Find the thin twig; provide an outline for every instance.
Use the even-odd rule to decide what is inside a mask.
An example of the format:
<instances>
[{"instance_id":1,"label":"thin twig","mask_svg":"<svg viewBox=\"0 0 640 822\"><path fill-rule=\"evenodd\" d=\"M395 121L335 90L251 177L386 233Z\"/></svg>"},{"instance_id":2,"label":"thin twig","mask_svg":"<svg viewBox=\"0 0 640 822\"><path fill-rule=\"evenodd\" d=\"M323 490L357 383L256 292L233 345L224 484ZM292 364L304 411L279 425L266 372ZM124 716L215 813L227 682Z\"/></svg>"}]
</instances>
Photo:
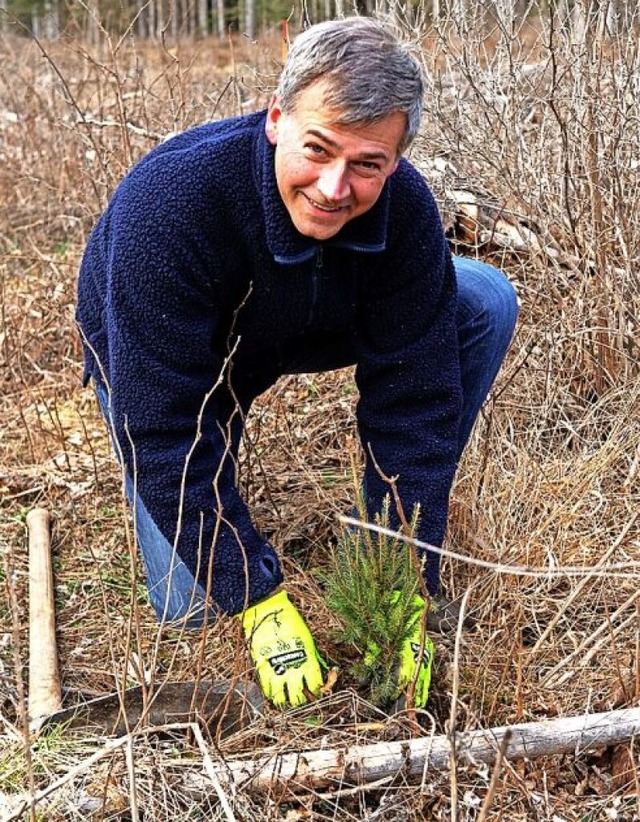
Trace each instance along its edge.
<instances>
[{"instance_id":1,"label":"thin twig","mask_svg":"<svg viewBox=\"0 0 640 822\"><path fill-rule=\"evenodd\" d=\"M497 573L545 579L549 580L564 577L614 577L618 579L637 579L640 574L640 562L619 563L613 564L604 568L572 566L551 566L546 569L520 565L509 565L491 562L459 553L418 540L377 524L364 522L349 516L339 516L339 521L346 525L363 528L407 543L411 543L420 548L470 565L478 566Z\"/></svg>"},{"instance_id":2,"label":"thin twig","mask_svg":"<svg viewBox=\"0 0 640 822\"><path fill-rule=\"evenodd\" d=\"M229 822L237 822L232 808L220 782L213 762L199 726L197 723L192 723L191 728L194 738L203 757L204 768L207 775L210 779L217 794L226 817Z\"/></svg>"},{"instance_id":3,"label":"thin twig","mask_svg":"<svg viewBox=\"0 0 640 822\"><path fill-rule=\"evenodd\" d=\"M460 612L456 632L453 663L453 675L451 701L448 728L448 736L451 746L450 771L451 801L451 822L457 822L458 816L458 800L457 759L456 738L457 706L459 687L460 652L461 646L464 620L470 589L466 589L460 604Z\"/></svg>"},{"instance_id":4,"label":"thin twig","mask_svg":"<svg viewBox=\"0 0 640 822\"><path fill-rule=\"evenodd\" d=\"M140 818L139 813L137 797L136 776L134 760L133 743L133 738L129 737L124 748L125 757L127 770L129 778L129 787L130 809L132 822L140 822Z\"/></svg>"},{"instance_id":5,"label":"thin twig","mask_svg":"<svg viewBox=\"0 0 640 822\"><path fill-rule=\"evenodd\" d=\"M504 757L512 738L512 733L508 730L503 737L498 751L498 755L494 764L490 781L489 786L478 816L477 822L485 822L489 810L494 796L500 774L502 769L502 765Z\"/></svg>"}]
</instances>

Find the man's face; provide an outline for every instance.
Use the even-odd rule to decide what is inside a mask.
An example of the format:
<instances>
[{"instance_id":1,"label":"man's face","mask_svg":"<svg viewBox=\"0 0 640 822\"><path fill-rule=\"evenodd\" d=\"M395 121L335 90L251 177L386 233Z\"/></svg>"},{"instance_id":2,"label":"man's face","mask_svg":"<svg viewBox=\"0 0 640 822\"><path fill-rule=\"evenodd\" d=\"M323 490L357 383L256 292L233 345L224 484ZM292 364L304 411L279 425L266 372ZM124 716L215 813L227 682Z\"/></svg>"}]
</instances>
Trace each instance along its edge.
<instances>
[{"instance_id":1,"label":"man's face","mask_svg":"<svg viewBox=\"0 0 640 822\"><path fill-rule=\"evenodd\" d=\"M335 112L323 105L324 81L319 81L309 86L300 96L293 112L283 113L278 97L274 95L269 106L266 125L266 137L275 148L275 174L280 195L295 226L301 234L319 240L326 240L336 235L347 222L369 210L377 201L386 180L396 169L399 161L399 147L404 136L406 117L402 112L394 112L382 120L367 126L340 126L335 124Z\"/></svg>"}]
</instances>

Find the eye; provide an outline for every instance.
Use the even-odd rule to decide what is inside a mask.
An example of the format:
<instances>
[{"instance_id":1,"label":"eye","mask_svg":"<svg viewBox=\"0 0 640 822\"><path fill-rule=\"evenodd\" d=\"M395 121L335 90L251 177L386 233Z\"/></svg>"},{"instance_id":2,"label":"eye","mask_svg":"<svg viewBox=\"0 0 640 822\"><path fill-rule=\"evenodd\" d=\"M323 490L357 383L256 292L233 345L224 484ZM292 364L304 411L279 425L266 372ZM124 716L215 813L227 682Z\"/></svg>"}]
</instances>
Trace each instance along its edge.
<instances>
[{"instance_id":1,"label":"eye","mask_svg":"<svg viewBox=\"0 0 640 822\"><path fill-rule=\"evenodd\" d=\"M305 149L313 156L317 157L321 157L325 156L327 152L324 147L319 144L314 142L310 142L305 145Z\"/></svg>"},{"instance_id":2,"label":"eye","mask_svg":"<svg viewBox=\"0 0 640 822\"><path fill-rule=\"evenodd\" d=\"M363 161L365 160L354 163L354 167L356 171L361 177L374 178L380 175L381 171L381 167L380 164L374 161Z\"/></svg>"}]
</instances>

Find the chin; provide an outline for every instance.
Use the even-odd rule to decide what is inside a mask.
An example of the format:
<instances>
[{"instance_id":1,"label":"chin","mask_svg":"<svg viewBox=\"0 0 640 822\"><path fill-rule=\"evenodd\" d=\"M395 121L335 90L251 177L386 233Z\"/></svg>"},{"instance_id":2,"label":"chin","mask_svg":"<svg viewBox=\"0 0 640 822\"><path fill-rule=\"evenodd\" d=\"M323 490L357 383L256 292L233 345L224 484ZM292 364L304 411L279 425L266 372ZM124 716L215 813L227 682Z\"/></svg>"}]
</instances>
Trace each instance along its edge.
<instances>
[{"instance_id":1,"label":"chin","mask_svg":"<svg viewBox=\"0 0 640 822\"><path fill-rule=\"evenodd\" d=\"M338 234L342 226L341 227L329 230L324 230L317 228L310 228L309 230L299 232L310 238L320 241L329 240Z\"/></svg>"},{"instance_id":2,"label":"chin","mask_svg":"<svg viewBox=\"0 0 640 822\"><path fill-rule=\"evenodd\" d=\"M315 239L320 241L329 239L335 236L343 227L344 223L328 225L317 224L313 221L301 219L293 221L295 226L299 233L310 238Z\"/></svg>"}]
</instances>

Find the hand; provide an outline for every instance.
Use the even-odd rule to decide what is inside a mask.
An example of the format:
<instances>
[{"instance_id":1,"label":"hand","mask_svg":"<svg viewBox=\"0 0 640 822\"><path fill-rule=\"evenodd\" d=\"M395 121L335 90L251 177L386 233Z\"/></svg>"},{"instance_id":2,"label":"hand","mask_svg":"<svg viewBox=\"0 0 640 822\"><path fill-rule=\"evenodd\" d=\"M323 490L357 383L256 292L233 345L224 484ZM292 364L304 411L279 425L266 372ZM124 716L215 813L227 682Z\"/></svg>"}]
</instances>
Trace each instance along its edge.
<instances>
[{"instance_id":1,"label":"hand","mask_svg":"<svg viewBox=\"0 0 640 822\"><path fill-rule=\"evenodd\" d=\"M312 636L300 613L290 601L287 592L283 590L247 609L241 616L245 634L250 644L250 653L255 664L261 688L265 696L277 707L300 706L308 700L304 689L314 695L319 695L323 682L321 666L326 667L318 653Z\"/></svg>"},{"instance_id":2,"label":"hand","mask_svg":"<svg viewBox=\"0 0 640 822\"><path fill-rule=\"evenodd\" d=\"M411 703L414 707L425 707L428 699L434 653L434 646L430 637L422 630L425 602L420 596L414 596L405 603L400 602L400 595L398 591L393 591L390 598L390 610L387 615L392 625L405 627L398 634L404 638L399 642L393 642L393 651L391 643L386 650L374 641L367 642L363 660L364 668L378 673L379 683L377 687L379 704L394 702L396 710L402 710L406 707L408 690L415 681ZM396 653L394 658L383 659L383 654Z\"/></svg>"},{"instance_id":3,"label":"hand","mask_svg":"<svg viewBox=\"0 0 640 822\"><path fill-rule=\"evenodd\" d=\"M426 602L419 596L414 596L413 603L415 609L409 625L408 635L402 644L399 657L398 676L398 685L401 690L407 690L415 679L415 686L413 694L413 703L415 707L422 708L427 704L432 673L432 666L435 650L433 642L423 629L423 616ZM419 652L422 645L422 654Z\"/></svg>"},{"instance_id":4,"label":"hand","mask_svg":"<svg viewBox=\"0 0 640 822\"><path fill-rule=\"evenodd\" d=\"M411 627L407 637L400 648L400 656L398 668L398 686L404 691L415 679L415 688L413 694L413 703L416 708L424 708L429 698L429 687L431 683L431 672L435 650L432 639L423 628L423 617L425 606L425 600L417 596L412 599L416 610L411 620ZM422 654L419 652L422 645Z\"/></svg>"}]
</instances>

